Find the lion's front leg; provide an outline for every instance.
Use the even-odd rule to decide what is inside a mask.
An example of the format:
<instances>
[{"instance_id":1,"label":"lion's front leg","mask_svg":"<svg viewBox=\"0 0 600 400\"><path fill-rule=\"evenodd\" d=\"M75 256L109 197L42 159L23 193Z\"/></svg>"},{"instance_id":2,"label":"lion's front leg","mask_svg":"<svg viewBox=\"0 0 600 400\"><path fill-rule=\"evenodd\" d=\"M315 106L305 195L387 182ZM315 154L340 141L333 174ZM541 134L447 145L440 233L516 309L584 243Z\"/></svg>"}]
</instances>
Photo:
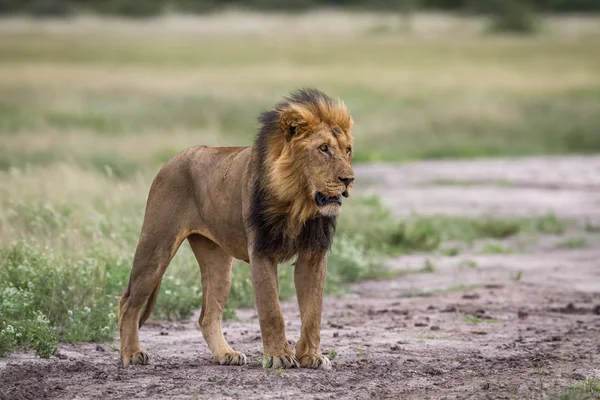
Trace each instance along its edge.
<instances>
[{"instance_id":1,"label":"lion's front leg","mask_svg":"<svg viewBox=\"0 0 600 400\"><path fill-rule=\"evenodd\" d=\"M325 283L327 259L325 253L306 253L299 255L295 265L294 279L301 316L302 325L300 338L296 345L296 357L302 367L327 370L331 368L331 363L329 359L321 354L319 349L320 345L320 333L324 287Z\"/></svg>"},{"instance_id":2,"label":"lion's front leg","mask_svg":"<svg viewBox=\"0 0 600 400\"><path fill-rule=\"evenodd\" d=\"M281 367L288 368L300 367L286 338L284 321L278 296L277 263L273 260L263 257L251 255L250 265L256 305L258 313L265 358L264 365L267 368L272 368L276 369Z\"/></svg>"}]
</instances>

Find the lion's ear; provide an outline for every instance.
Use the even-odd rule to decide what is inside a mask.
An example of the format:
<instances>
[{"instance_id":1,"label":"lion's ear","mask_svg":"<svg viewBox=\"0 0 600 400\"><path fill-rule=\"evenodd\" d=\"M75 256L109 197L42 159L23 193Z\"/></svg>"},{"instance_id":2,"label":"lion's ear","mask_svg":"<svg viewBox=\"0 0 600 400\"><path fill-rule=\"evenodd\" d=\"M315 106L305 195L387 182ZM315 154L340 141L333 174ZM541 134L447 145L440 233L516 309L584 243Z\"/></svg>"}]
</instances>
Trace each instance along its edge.
<instances>
[{"instance_id":1,"label":"lion's ear","mask_svg":"<svg viewBox=\"0 0 600 400\"><path fill-rule=\"evenodd\" d=\"M295 136L305 125L306 127L306 122L302 116L298 111L290 109L291 110L286 110L281 113L279 125L286 138L288 140Z\"/></svg>"}]
</instances>

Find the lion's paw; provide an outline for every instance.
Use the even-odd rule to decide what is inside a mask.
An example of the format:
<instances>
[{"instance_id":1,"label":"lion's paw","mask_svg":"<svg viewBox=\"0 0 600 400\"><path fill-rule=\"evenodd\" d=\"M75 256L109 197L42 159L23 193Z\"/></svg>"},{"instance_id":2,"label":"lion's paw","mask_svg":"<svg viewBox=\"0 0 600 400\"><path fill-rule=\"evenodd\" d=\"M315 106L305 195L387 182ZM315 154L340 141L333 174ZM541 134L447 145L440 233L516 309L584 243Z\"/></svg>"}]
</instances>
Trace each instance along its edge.
<instances>
[{"instance_id":1,"label":"lion's paw","mask_svg":"<svg viewBox=\"0 0 600 400\"><path fill-rule=\"evenodd\" d=\"M125 355L121 354L121 361L123 366L136 365L145 365L149 364L150 360L148 353L144 349L134 353L130 355Z\"/></svg>"},{"instance_id":2,"label":"lion's paw","mask_svg":"<svg viewBox=\"0 0 600 400\"><path fill-rule=\"evenodd\" d=\"M282 355L270 357L264 362L264 367L268 369L276 369L283 368L287 369L292 368L299 368L300 366L297 360L294 355L288 354L282 354Z\"/></svg>"},{"instance_id":3,"label":"lion's paw","mask_svg":"<svg viewBox=\"0 0 600 400\"><path fill-rule=\"evenodd\" d=\"M220 355L215 355L214 358L220 365L245 365L247 360L245 355L243 353L235 351L231 351Z\"/></svg>"},{"instance_id":4,"label":"lion's paw","mask_svg":"<svg viewBox=\"0 0 600 400\"><path fill-rule=\"evenodd\" d=\"M331 369L332 365L331 361L325 356L321 354L306 354L306 355L299 357L301 367L306 368L314 369L329 370Z\"/></svg>"}]
</instances>

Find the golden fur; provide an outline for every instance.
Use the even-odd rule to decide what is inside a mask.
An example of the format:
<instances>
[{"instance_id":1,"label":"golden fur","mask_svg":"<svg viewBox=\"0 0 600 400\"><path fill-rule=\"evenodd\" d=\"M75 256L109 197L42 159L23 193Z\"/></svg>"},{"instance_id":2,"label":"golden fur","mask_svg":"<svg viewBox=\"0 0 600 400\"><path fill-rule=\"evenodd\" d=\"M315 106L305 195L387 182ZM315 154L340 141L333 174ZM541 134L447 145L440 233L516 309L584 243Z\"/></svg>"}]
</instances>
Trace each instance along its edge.
<instances>
[{"instance_id":1,"label":"golden fur","mask_svg":"<svg viewBox=\"0 0 600 400\"><path fill-rule=\"evenodd\" d=\"M231 281L231 266L234 258L249 261L267 366L330 368L330 361L319 352L321 312L326 266L326 253L331 244L342 195L348 197L352 189L353 173L351 165L352 139L350 132L352 120L345 106L313 88L296 92L259 118L262 126L252 146L231 148L205 147L190 148L172 159L160 170L151 187L139 242L135 255L128 287L119 304L119 322L121 342L121 359L124 365L149 363L149 356L139 345L139 328L149 316L159 291L163 274L182 241L187 238L200 266L202 283L202 309L199 322L203 335L217 363L239 366L247 361L245 355L230 348L221 332L221 320ZM296 257L294 277L302 322L301 335L293 352L287 341L282 314L278 299L277 263Z\"/></svg>"}]
</instances>

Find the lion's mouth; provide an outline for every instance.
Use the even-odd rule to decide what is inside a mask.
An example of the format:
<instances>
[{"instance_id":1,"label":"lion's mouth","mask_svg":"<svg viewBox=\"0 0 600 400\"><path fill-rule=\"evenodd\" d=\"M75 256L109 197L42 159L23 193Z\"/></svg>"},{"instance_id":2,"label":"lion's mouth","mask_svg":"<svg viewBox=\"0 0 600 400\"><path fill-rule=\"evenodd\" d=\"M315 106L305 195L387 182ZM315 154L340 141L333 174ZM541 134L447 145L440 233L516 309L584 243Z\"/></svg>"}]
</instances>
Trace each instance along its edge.
<instances>
[{"instance_id":1,"label":"lion's mouth","mask_svg":"<svg viewBox=\"0 0 600 400\"><path fill-rule=\"evenodd\" d=\"M335 204L341 205L342 203L340 196L333 196L329 197L324 194L320 192L317 192L315 196L316 203L319 207L323 207L323 206L334 203Z\"/></svg>"}]
</instances>

